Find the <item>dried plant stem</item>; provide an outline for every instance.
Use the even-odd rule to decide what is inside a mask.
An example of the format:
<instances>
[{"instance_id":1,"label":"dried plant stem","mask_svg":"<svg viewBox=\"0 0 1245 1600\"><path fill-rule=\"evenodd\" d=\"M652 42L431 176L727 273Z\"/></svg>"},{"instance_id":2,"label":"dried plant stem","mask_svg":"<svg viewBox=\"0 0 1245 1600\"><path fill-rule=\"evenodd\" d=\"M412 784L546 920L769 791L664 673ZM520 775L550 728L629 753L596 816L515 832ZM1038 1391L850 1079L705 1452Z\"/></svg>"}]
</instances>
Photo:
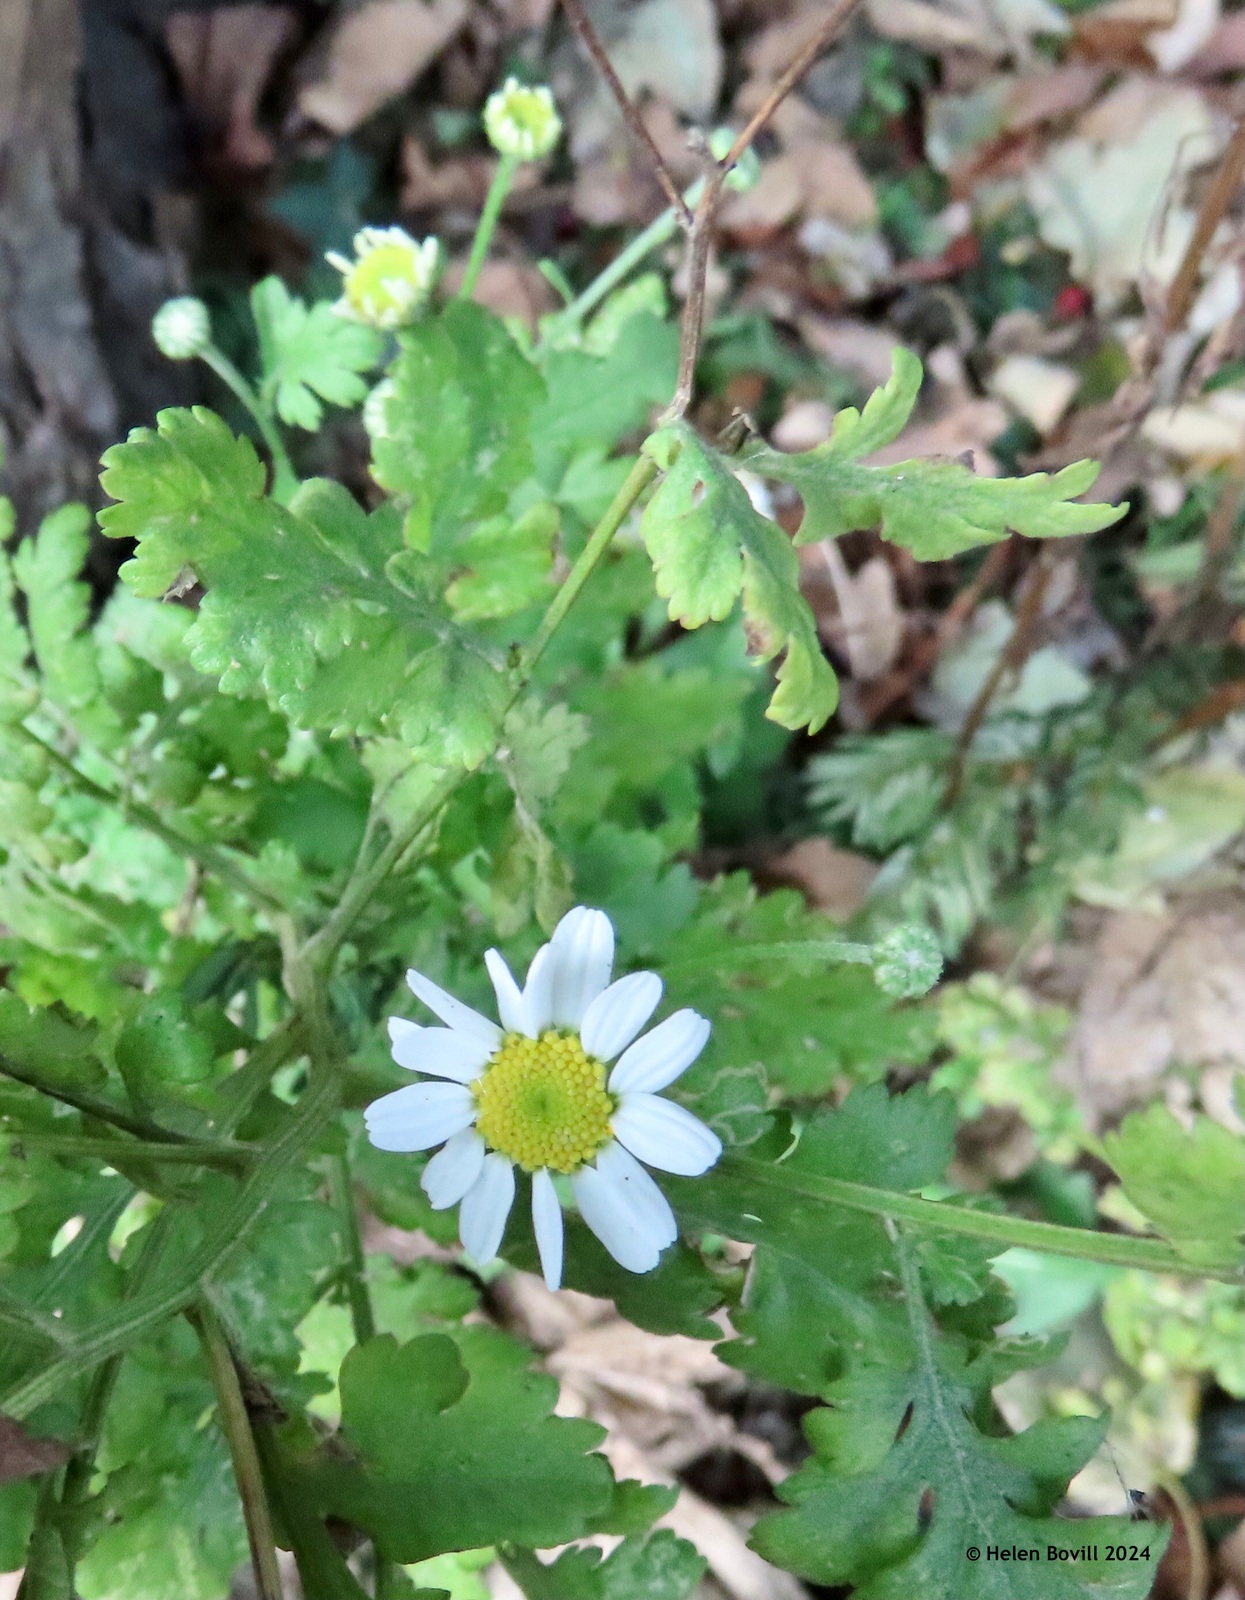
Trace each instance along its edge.
<instances>
[{"instance_id":1,"label":"dried plant stem","mask_svg":"<svg viewBox=\"0 0 1245 1600\"><path fill-rule=\"evenodd\" d=\"M953 754L942 802L945 809L956 803L962 791L967 761L973 744L994 698L1007 674L1019 671L1033 649L1042 615L1043 603L1054 569L1047 549L1042 550L1019 610L1014 630L982 686L967 715Z\"/></svg>"},{"instance_id":2,"label":"dried plant stem","mask_svg":"<svg viewBox=\"0 0 1245 1600\"><path fill-rule=\"evenodd\" d=\"M658 181L668 201L685 228L692 228L693 215L648 128L617 74L587 12L582 0L562 0L564 10L573 29L605 80L629 128L648 153Z\"/></svg>"},{"instance_id":3,"label":"dried plant stem","mask_svg":"<svg viewBox=\"0 0 1245 1600\"><path fill-rule=\"evenodd\" d=\"M714 220L724 184L736 162L772 118L776 111L843 25L860 0L839 0L829 9L821 25L780 74L761 107L752 116L723 159L716 163L706 182L695 209L690 230L689 286L680 327L680 355L676 393L666 416L668 421L682 418L690 405L703 331L706 285Z\"/></svg>"},{"instance_id":4,"label":"dried plant stem","mask_svg":"<svg viewBox=\"0 0 1245 1600\"><path fill-rule=\"evenodd\" d=\"M1201 263L1217 229L1245 179L1245 115L1238 118L1217 170L1203 198L1188 245L1168 293L1160 336L1164 338L1183 328L1194 298Z\"/></svg>"}]
</instances>

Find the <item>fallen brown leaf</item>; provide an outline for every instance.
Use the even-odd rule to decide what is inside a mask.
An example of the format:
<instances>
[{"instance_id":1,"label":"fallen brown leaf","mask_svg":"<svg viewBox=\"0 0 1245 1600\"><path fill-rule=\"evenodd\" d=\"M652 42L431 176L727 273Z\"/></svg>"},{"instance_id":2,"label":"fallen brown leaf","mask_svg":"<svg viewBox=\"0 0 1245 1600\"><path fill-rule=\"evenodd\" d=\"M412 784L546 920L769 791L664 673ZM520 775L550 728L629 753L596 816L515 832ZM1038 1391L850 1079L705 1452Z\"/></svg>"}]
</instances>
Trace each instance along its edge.
<instances>
[{"instance_id":1,"label":"fallen brown leaf","mask_svg":"<svg viewBox=\"0 0 1245 1600\"><path fill-rule=\"evenodd\" d=\"M468 0L373 0L343 17L329 37L319 76L304 86L298 98L299 109L308 117L339 136L352 131L383 104L405 89L430 65L464 25L468 15Z\"/></svg>"}]
</instances>

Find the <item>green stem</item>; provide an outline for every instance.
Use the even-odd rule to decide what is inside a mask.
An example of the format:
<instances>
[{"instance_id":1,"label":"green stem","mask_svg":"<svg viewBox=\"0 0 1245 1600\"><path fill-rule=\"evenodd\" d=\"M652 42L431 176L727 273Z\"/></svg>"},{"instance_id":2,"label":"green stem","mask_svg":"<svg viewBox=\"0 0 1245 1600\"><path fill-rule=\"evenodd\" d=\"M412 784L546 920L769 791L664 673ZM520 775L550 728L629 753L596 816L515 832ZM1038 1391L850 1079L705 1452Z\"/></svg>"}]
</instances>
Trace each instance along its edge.
<instances>
[{"instance_id":1,"label":"green stem","mask_svg":"<svg viewBox=\"0 0 1245 1600\"><path fill-rule=\"evenodd\" d=\"M0 1073L82 1113L155 1146L173 1146L193 1152L200 1143L194 1137L172 1129L167 1129L145 1119L131 1114L92 1094L48 1081L28 1066L13 1061L10 1057L0 1054ZM8 1137L25 1140L26 1134L6 1130ZM221 1147L204 1141L206 1148L220 1151ZM29 1142L37 1142L40 1136L32 1131ZM146 1153L135 1146L134 1154Z\"/></svg>"},{"instance_id":2,"label":"green stem","mask_svg":"<svg viewBox=\"0 0 1245 1600\"><path fill-rule=\"evenodd\" d=\"M342 1225L345 1278L355 1340L360 1343L376 1337L376 1324L366 1277L366 1264L355 1201L352 1176L348 1158L344 1153L330 1158L329 1175L331 1198Z\"/></svg>"},{"instance_id":3,"label":"green stem","mask_svg":"<svg viewBox=\"0 0 1245 1600\"><path fill-rule=\"evenodd\" d=\"M132 1158L149 1159L177 1164L219 1167L232 1172L249 1166L259 1153L258 1149L241 1144L194 1141L184 1143L162 1142L146 1139L137 1143L35 1130L23 1130L6 1134L9 1152L16 1155L28 1148L68 1157L97 1158L110 1162Z\"/></svg>"},{"instance_id":4,"label":"green stem","mask_svg":"<svg viewBox=\"0 0 1245 1600\"><path fill-rule=\"evenodd\" d=\"M40 1521L58 1536L67 1572L65 1576L68 1592L74 1592L74 1570L82 1544L87 1511L86 1507L105 1419L123 1359L119 1352L98 1366L92 1376L79 1422L75 1453L66 1466L58 1495L52 1483L40 1503L31 1549L49 1549L55 1542L51 1538L38 1539ZM171 1212L164 1211L152 1222L122 1293L131 1298L158 1266L171 1226ZM37 1579L30 1587L29 1600L38 1600L40 1591ZM65 1592L64 1586L53 1591L59 1595Z\"/></svg>"},{"instance_id":5,"label":"green stem","mask_svg":"<svg viewBox=\"0 0 1245 1600\"><path fill-rule=\"evenodd\" d=\"M278 1442L270 1423L256 1416L252 1426L269 1498L283 1525L283 1531L294 1556L305 1600L367 1600L365 1592L358 1584L321 1518L300 1491L298 1484L287 1477Z\"/></svg>"},{"instance_id":6,"label":"green stem","mask_svg":"<svg viewBox=\"0 0 1245 1600\"><path fill-rule=\"evenodd\" d=\"M102 1314L90 1328L74 1336L72 1345L63 1355L0 1393L0 1409L19 1420L59 1392L78 1374L119 1353L158 1324L185 1309L201 1292L201 1279L218 1271L243 1241L251 1225L289 1168L305 1157L306 1149L331 1121L338 1111L337 1080L331 1071L313 1071L309 1085L286 1122L256 1161L251 1173L222 1206L198 1247L185 1253L165 1274L159 1285Z\"/></svg>"},{"instance_id":7,"label":"green stem","mask_svg":"<svg viewBox=\"0 0 1245 1600\"><path fill-rule=\"evenodd\" d=\"M830 964L841 963L871 965L875 959L872 945L836 940L802 940L767 943L748 943L734 945L724 952L719 949L700 957L693 956L667 963L662 968L666 976L693 973L708 969L735 969L749 966L760 960L813 960Z\"/></svg>"},{"instance_id":8,"label":"green stem","mask_svg":"<svg viewBox=\"0 0 1245 1600\"><path fill-rule=\"evenodd\" d=\"M358 858L336 907L319 930L305 944L300 956L310 970L325 976L351 928L403 856L435 818L469 773L467 768L444 773L419 808L397 830L371 864ZM550 604L524 657L514 686L499 719L499 725L528 686L535 668L554 634L605 553L619 527L656 474L656 465L649 457L639 457Z\"/></svg>"},{"instance_id":9,"label":"green stem","mask_svg":"<svg viewBox=\"0 0 1245 1600\"><path fill-rule=\"evenodd\" d=\"M195 1305L192 1318L198 1330L217 1397L219 1419L228 1443L244 1517L259 1600L282 1600L283 1588L276 1555L276 1544L255 1441L233 1356L219 1319L205 1297Z\"/></svg>"},{"instance_id":10,"label":"green stem","mask_svg":"<svg viewBox=\"0 0 1245 1600\"><path fill-rule=\"evenodd\" d=\"M80 792L120 810L125 818L159 837L177 853L197 863L249 899L261 909L272 913L283 909L279 900L253 881L241 866L217 846L192 840L164 820L154 809L119 792L112 791L85 775L64 754L19 722L17 731L40 750L51 762Z\"/></svg>"},{"instance_id":11,"label":"green stem","mask_svg":"<svg viewBox=\"0 0 1245 1600\"><path fill-rule=\"evenodd\" d=\"M726 1155L723 1163L754 1182L805 1198L906 1222L927 1230L965 1235L997 1243L1001 1250L1014 1247L1150 1272L1240 1282L1240 1268L1194 1266L1161 1241L1093 1231L982 1211L831 1178L785 1170L781 1163L775 1165L736 1155Z\"/></svg>"},{"instance_id":12,"label":"green stem","mask_svg":"<svg viewBox=\"0 0 1245 1600\"><path fill-rule=\"evenodd\" d=\"M526 687L549 642L598 564L624 520L657 473L656 463L646 454L638 458L559 589L524 654L520 675L522 687Z\"/></svg>"},{"instance_id":13,"label":"green stem","mask_svg":"<svg viewBox=\"0 0 1245 1600\"><path fill-rule=\"evenodd\" d=\"M512 155L503 155L492 180L475 234L463 280L458 292L458 299L471 299L505 201L513 185L520 163L519 158Z\"/></svg>"},{"instance_id":14,"label":"green stem","mask_svg":"<svg viewBox=\"0 0 1245 1600\"><path fill-rule=\"evenodd\" d=\"M214 345L208 345L201 353L201 358L233 393L253 419L271 456L274 474L272 495L280 504L287 504L299 484L282 440L273 419L250 384L224 353Z\"/></svg>"},{"instance_id":15,"label":"green stem","mask_svg":"<svg viewBox=\"0 0 1245 1600\"><path fill-rule=\"evenodd\" d=\"M587 315L649 255L676 235L681 224L673 206L668 208L631 241L589 285L546 325L547 331L538 348L538 355L569 332L577 330ZM685 192L684 200L691 209L698 203L703 187L703 180L699 180Z\"/></svg>"}]
</instances>

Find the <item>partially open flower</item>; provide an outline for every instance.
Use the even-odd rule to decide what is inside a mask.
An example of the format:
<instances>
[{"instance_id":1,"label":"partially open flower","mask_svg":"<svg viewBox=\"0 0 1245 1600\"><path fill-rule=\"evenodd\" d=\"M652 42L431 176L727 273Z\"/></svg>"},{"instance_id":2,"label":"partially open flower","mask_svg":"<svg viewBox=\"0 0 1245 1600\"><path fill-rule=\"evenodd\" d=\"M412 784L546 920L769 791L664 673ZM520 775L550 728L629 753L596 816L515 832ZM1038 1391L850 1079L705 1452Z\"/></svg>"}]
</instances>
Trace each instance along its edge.
<instances>
[{"instance_id":1,"label":"partially open flower","mask_svg":"<svg viewBox=\"0 0 1245 1600\"><path fill-rule=\"evenodd\" d=\"M211 331L208 307L197 297L185 296L166 301L156 312L152 322L152 334L154 342L163 355L172 360L189 360L201 354L211 344Z\"/></svg>"},{"instance_id":2,"label":"partially open flower","mask_svg":"<svg viewBox=\"0 0 1245 1600\"><path fill-rule=\"evenodd\" d=\"M679 1230L669 1203L642 1163L677 1175L698 1176L715 1164L723 1146L715 1133L687 1110L659 1095L697 1059L709 1038L710 1023L692 1010L681 1010L640 1036L662 997L663 981L651 972L632 973L611 983L615 934L602 911L578 907L568 913L533 959L521 991L497 950L486 953L502 1027L471 1009L416 971L406 974L411 989L447 1026L427 1028L401 1018L390 1018L392 1049L397 1064L432 1078L387 1094L367 1108L365 1119L371 1144L386 1151L413 1151L442 1146L423 1173L422 1184L436 1210L460 1204L460 1238L469 1254L482 1263L496 1256L514 1200L516 1164L530 1175L533 1226L546 1283L560 1286L563 1260L563 1215L554 1175L568 1176L576 1204L587 1225L619 1264L636 1274L651 1271Z\"/></svg>"},{"instance_id":3,"label":"partially open flower","mask_svg":"<svg viewBox=\"0 0 1245 1600\"><path fill-rule=\"evenodd\" d=\"M388 228L363 228L353 237L354 260L331 251L325 256L329 263L343 274L343 294L333 307L338 314L381 330L391 330L410 324L420 313L429 299L440 264L440 244L434 236L419 242L397 226Z\"/></svg>"},{"instance_id":4,"label":"partially open flower","mask_svg":"<svg viewBox=\"0 0 1245 1600\"><path fill-rule=\"evenodd\" d=\"M562 126L551 92L547 87L525 87L511 76L502 88L489 97L482 116L489 143L501 154L523 161L538 160L552 151L560 137Z\"/></svg>"}]
</instances>

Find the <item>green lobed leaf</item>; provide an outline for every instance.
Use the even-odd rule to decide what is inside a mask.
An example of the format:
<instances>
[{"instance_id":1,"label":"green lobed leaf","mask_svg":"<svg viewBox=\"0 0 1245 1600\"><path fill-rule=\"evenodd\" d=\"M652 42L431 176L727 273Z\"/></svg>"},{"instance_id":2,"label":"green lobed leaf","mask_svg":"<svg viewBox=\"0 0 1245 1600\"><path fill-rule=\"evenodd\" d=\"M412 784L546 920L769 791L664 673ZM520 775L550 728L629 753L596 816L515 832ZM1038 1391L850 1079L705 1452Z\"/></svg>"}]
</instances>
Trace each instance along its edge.
<instances>
[{"instance_id":1,"label":"green lobed leaf","mask_svg":"<svg viewBox=\"0 0 1245 1600\"><path fill-rule=\"evenodd\" d=\"M685 1600L705 1572L706 1562L693 1545L667 1530L660 1530L643 1539L627 1539L604 1559L597 1549L571 1549L563 1552L553 1563L543 1564L532 1551L506 1550L503 1555L504 1565L529 1600Z\"/></svg>"},{"instance_id":2,"label":"green lobed leaf","mask_svg":"<svg viewBox=\"0 0 1245 1600\"><path fill-rule=\"evenodd\" d=\"M411 746L425 745L446 759L474 765L492 748L494 724L508 690L505 675L479 642L440 613L422 587L421 558L403 548L397 518L390 507L368 516L339 484L311 479L286 508L265 497L262 469L248 440L235 438L213 412L197 409L161 412L156 433L142 428L105 454L104 488L119 501L99 516L105 533L140 541L122 574L139 595L158 596L188 566L207 591L190 634L193 664L233 695L261 694L294 721L335 733L395 732Z\"/></svg>"},{"instance_id":3,"label":"green lobed leaf","mask_svg":"<svg viewBox=\"0 0 1245 1600\"><path fill-rule=\"evenodd\" d=\"M751 654L761 661L784 655L767 715L784 727L819 730L837 705L837 681L821 650L812 613L799 590L799 563L792 545L778 524L759 514L724 459L700 441L685 423L658 430L643 447L663 471L663 478L644 511L641 530L654 567L657 591L668 603L670 617L692 629L727 616L741 595Z\"/></svg>"},{"instance_id":4,"label":"green lobed leaf","mask_svg":"<svg viewBox=\"0 0 1245 1600\"><path fill-rule=\"evenodd\" d=\"M1241 1237L1245 1227L1241 1201L1245 1186L1245 1141L1208 1117L1198 1114L1187 1132L1164 1105L1157 1104L1127 1116L1119 1129L1103 1138L1105 1155L1120 1177L1126 1196L1152 1221L1159 1232L1194 1266L1237 1266L1242 1260Z\"/></svg>"},{"instance_id":5,"label":"green lobed leaf","mask_svg":"<svg viewBox=\"0 0 1245 1600\"><path fill-rule=\"evenodd\" d=\"M559 523L558 508L549 501L539 501L515 520L502 516L478 524L458 546L457 556L464 568L447 587L446 597L455 616L461 621L505 618L550 597L554 542Z\"/></svg>"},{"instance_id":6,"label":"green lobed leaf","mask_svg":"<svg viewBox=\"0 0 1245 1600\"><path fill-rule=\"evenodd\" d=\"M545 361L547 396L533 415L532 424L538 455L562 462L577 448L613 447L624 435L643 426L654 407L666 403L675 385L678 360L678 331L649 312L633 313L603 356L584 350L556 350Z\"/></svg>"},{"instance_id":7,"label":"green lobed leaf","mask_svg":"<svg viewBox=\"0 0 1245 1600\"><path fill-rule=\"evenodd\" d=\"M876 1360L901 1365L910 1355L911 1335L901 1304L889 1293L877 1293L880 1278L893 1273L893 1250L881 1218L823 1206L758 1181L752 1171L726 1162L696 1181L664 1180L682 1223L756 1245L743 1303L731 1316L741 1338L722 1347L723 1358L762 1378L805 1393L820 1394L839 1368L845 1348L869 1348ZM815 1174L905 1192L941 1180L953 1151L955 1105L949 1094L931 1094L921 1085L893 1098L878 1084L853 1090L840 1108L812 1117L782 1168L786 1172Z\"/></svg>"},{"instance_id":8,"label":"green lobed leaf","mask_svg":"<svg viewBox=\"0 0 1245 1600\"><path fill-rule=\"evenodd\" d=\"M777 1491L790 1508L761 1519L750 1542L766 1558L815 1583L848 1585L861 1600L1034 1600L1141 1600L1148 1592L1167 1531L1117 1518L1062 1519L1050 1514L1070 1479L1098 1449L1108 1418L1073 1417L1039 1422L1018 1436L990 1434L992 1363L966 1361L956 1342L938 1338L914 1273L904 1273L914 1354L904 1368L879 1368L864 1352L853 1357L848 1372L825 1391L829 1406L809 1414L805 1425L815 1456ZM1147 1558L1114 1563L1107 1550L1121 1542L1147 1548ZM1075 1562L1048 1556L1051 1546L1080 1553Z\"/></svg>"},{"instance_id":9,"label":"green lobed leaf","mask_svg":"<svg viewBox=\"0 0 1245 1600\"><path fill-rule=\"evenodd\" d=\"M386 1334L356 1347L343 1364L340 1377L344 1437L356 1456L354 1464L329 1453L302 1468L303 1489L323 1514L340 1517L369 1533L388 1557L408 1564L451 1550L480 1548L503 1539L531 1547L553 1546L583 1536L612 1499L612 1478L604 1457L590 1453L603 1435L593 1423L555 1417L556 1382L530 1371L530 1353L501 1333L472 1326L455 1335L427 1334L402 1345Z\"/></svg>"},{"instance_id":10,"label":"green lobed leaf","mask_svg":"<svg viewBox=\"0 0 1245 1600\"><path fill-rule=\"evenodd\" d=\"M359 404L368 390L362 375L376 364L384 344L377 331L339 316L327 301L309 307L288 292L279 278L271 275L252 287L251 305L258 333L262 368L261 393L272 402L283 422L314 432L320 425L323 414L322 400L347 408Z\"/></svg>"},{"instance_id":11,"label":"green lobed leaf","mask_svg":"<svg viewBox=\"0 0 1245 1600\"><path fill-rule=\"evenodd\" d=\"M921 364L909 351L896 347L890 379L858 413L853 408L839 414L827 443L806 452L788 455L758 443L743 451L740 462L761 476L793 485L804 500L805 515L796 539L800 545L840 536L857 529L879 528L885 538L910 550L919 560L942 560L982 544L997 542L1013 531L1034 538L1062 537L1097 532L1121 519L1128 507L1073 503L1095 482L1099 468L1092 460L1077 461L1053 475L1041 473L1018 479L981 478L964 462L942 459L915 459L880 468L862 465L862 458L895 439L906 422L921 382Z\"/></svg>"},{"instance_id":12,"label":"green lobed leaf","mask_svg":"<svg viewBox=\"0 0 1245 1600\"><path fill-rule=\"evenodd\" d=\"M522 354L500 320L476 304L454 299L437 315L398 335L399 351L385 381L381 423L373 437L373 474L381 485L408 503L406 537L412 547L426 552L452 547L473 521L503 512L508 495L531 471L531 417L546 393L539 373Z\"/></svg>"}]
</instances>

